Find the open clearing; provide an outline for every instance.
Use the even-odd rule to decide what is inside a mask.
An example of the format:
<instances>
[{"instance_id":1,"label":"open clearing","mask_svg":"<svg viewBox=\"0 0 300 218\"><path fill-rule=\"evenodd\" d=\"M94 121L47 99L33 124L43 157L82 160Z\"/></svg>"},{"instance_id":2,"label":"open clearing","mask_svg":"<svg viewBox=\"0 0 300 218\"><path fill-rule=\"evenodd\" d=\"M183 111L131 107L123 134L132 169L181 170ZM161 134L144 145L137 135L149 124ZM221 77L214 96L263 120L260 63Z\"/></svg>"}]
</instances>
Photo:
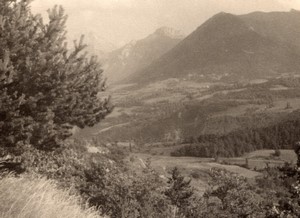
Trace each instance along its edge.
<instances>
[{"instance_id":1,"label":"open clearing","mask_svg":"<svg viewBox=\"0 0 300 218\"><path fill-rule=\"evenodd\" d=\"M268 149L263 149L265 150L260 150L254 151L244 155L245 158L258 159L269 158L273 156L274 152L274 150ZM282 149L278 151L280 151L280 156L277 158L280 160L293 163L294 164L295 164L297 160L297 156L295 152L293 150L287 149Z\"/></svg>"},{"instance_id":2,"label":"open clearing","mask_svg":"<svg viewBox=\"0 0 300 218\"><path fill-rule=\"evenodd\" d=\"M243 155L245 156L234 158L219 158L217 163L214 158L183 157L174 157L163 155L153 155L137 153L132 154L135 160L133 163L134 167L144 168L146 160L150 160L152 167L158 172L161 177L166 179L169 175L170 170L177 166L185 176L193 178L192 185L202 194L207 187L210 179L209 174L210 169L213 168L226 169L228 171L252 180L261 175L257 170L265 168L267 166L274 167L282 165L286 162L289 162L295 164L297 160L297 157L293 150L280 150L280 157L274 157L274 150L258 150L253 152ZM242 166L246 164L248 161L248 169ZM171 147L167 147L166 149L171 149Z\"/></svg>"},{"instance_id":3,"label":"open clearing","mask_svg":"<svg viewBox=\"0 0 300 218\"><path fill-rule=\"evenodd\" d=\"M266 112L277 113L282 112L289 113L295 110L300 109L300 98L288 98L286 99L280 99L273 102L273 107L268 107L264 104L259 105L257 104L249 104L241 105L227 109L227 110L221 112L215 113L212 117L233 116L240 116L248 112L261 113L268 113ZM290 104L290 108L286 108L287 104L288 103Z\"/></svg>"},{"instance_id":4,"label":"open clearing","mask_svg":"<svg viewBox=\"0 0 300 218\"><path fill-rule=\"evenodd\" d=\"M226 165L219 163L214 162L214 159L210 158L185 157L178 157L162 156L156 155L158 156L153 156L146 154L139 154L133 154L136 158L134 163L135 167L144 168L143 164L148 158L150 161L152 166L159 174L162 178L167 178L171 169L175 167L179 168L183 174L185 176L193 178L192 184L201 194L208 187L208 183L210 179L209 174L210 169L214 168L225 169L231 172L252 180L257 176L261 175L260 173L255 171L251 170L235 165Z\"/></svg>"}]
</instances>

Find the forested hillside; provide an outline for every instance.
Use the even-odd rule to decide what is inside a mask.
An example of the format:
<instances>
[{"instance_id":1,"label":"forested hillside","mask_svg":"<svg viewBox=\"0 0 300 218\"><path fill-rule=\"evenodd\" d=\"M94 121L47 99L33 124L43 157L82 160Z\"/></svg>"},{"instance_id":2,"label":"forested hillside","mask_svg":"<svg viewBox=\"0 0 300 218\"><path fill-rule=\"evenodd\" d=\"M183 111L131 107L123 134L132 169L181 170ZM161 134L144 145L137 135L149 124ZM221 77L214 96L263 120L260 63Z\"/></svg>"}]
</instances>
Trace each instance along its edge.
<instances>
[{"instance_id":1,"label":"forested hillside","mask_svg":"<svg viewBox=\"0 0 300 218\"><path fill-rule=\"evenodd\" d=\"M189 144L172 153L175 156L185 156L208 157L214 157L218 156L227 157L237 157L249 152L262 149L292 149L291 145L295 144L296 142L300 140L300 112L298 111L289 115L282 121L274 125L262 128L250 128L234 131L228 134L222 135L201 135L196 138L192 138L190 146Z\"/></svg>"}]
</instances>

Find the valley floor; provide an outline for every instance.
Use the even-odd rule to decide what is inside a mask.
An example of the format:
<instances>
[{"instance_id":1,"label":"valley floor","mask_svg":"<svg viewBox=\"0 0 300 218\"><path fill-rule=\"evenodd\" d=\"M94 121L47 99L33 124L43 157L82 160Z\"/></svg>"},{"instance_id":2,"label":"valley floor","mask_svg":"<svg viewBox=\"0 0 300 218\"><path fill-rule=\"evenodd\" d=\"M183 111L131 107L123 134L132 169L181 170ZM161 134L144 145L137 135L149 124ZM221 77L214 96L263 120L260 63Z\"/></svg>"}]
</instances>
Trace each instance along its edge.
<instances>
[{"instance_id":1,"label":"valley floor","mask_svg":"<svg viewBox=\"0 0 300 218\"><path fill-rule=\"evenodd\" d=\"M217 161L213 158L184 157L174 157L162 155L155 155L140 153L134 153L130 155L130 166L138 168L144 168L146 160L150 162L152 167L157 171L161 178L167 179L169 177L169 173L174 167L178 167L184 176L192 178L192 184L200 193L204 193L205 189L207 189L210 178L209 171L213 168L225 169L230 172L246 178L252 182L256 177L262 174L258 171L268 166L277 166L282 165L286 162L296 163L297 157L293 150L280 150L280 157L274 158L272 155L275 150L258 150L253 152L243 155L245 156L234 158L219 158ZM243 167L246 163L248 160L248 168Z\"/></svg>"}]
</instances>

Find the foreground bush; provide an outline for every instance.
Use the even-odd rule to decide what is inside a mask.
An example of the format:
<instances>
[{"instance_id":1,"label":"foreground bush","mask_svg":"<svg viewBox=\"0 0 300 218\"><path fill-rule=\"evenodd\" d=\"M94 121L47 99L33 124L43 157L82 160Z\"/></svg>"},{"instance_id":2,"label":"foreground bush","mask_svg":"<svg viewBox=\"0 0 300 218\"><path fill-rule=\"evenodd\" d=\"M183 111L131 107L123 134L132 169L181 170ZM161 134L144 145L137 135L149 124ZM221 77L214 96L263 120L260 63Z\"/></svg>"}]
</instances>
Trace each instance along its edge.
<instances>
[{"instance_id":1,"label":"foreground bush","mask_svg":"<svg viewBox=\"0 0 300 218\"><path fill-rule=\"evenodd\" d=\"M100 218L100 217L95 209L81 206L79 205L83 205L79 197L72 195L67 191L63 191L57 188L57 187L53 181L42 178L36 179L28 178L24 177L16 178L12 176L7 176L0 180L0 218L16 218L14 217L22 218Z\"/></svg>"},{"instance_id":2,"label":"foreground bush","mask_svg":"<svg viewBox=\"0 0 300 218\"><path fill-rule=\"evenodd\" d=\"M45 177L49 179L57 181L61 188L66 189L73 187L72 191L78 195L92 206L96 206L100 215L107 215L112 218L127 217L141 217L154 218L167 217L168 209L168 203L162 192L164 185L157 174L149 168L141 170L141 172L136 172L128 168L117 151L107 154L100 154L88 153L83 141L75 140L59 150L50 151L29 150L23 154L28 157L26 162L24 162L27 167L26 170ZM113 161L116 157L120 157L121 159Z\"/></svg>"}]
</instances>

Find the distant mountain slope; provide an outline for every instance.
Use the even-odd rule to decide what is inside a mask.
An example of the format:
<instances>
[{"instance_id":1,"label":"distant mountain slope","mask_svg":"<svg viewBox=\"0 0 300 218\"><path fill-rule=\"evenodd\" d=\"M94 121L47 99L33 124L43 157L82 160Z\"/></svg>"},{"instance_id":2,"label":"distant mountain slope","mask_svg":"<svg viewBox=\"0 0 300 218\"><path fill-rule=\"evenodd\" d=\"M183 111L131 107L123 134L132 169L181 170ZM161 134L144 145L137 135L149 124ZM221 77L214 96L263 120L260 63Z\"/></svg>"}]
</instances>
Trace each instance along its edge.
<instances>
[{"instance_id":1,"label":"distant mountain slope","mask_svg":"<svg viewBox=\"0 0 300 218\"><path fill-rule=\"evenodd\" d=\"M204 23L172 49L160 58L155 61L148 67L133 74L127 81L129 82L148 83L174 77L178 78L187 77L200 78L207 77L216 79L237 80L243 78L247 79L252 78L258 78L296 71L300 72L300 12L294 10L289 12L275 12L269 13L257 12L239 16L226 13L220 13L214 16Z\"/></svg>"},{"instance_id":2,"label":"distant mountain slope","mask_svg":"<svg viewBox=\"0 0 300 218\"><path fill-rule=\"evenodd\" d=\"M289 11L291 12L269 12L271 13L255 12L240 16L246 24L250 26L255 31L264 36L271 37L276 40L284 42L300 48L300 11L294 10Z\"/></svg>"},{"instance_id":3,"label":"distant mountain slope","mask_svg":"<svg viewBox=\"0 0 300 218\"><path fill-rule=\"evenodd\" d=\"M129 76L133 73L147 66L154 60L158 58L176 45L184 38L179 31L166 27L162 27L155 31L154 33L143 39L136 41L130 43L121 48L114 51L109 54L106 62L104 67L106 75L111 82L115 82L120 81L125 78Z\"/></svg>"},{"instance_id":4,"label":"distant mountain slope","mask_svg":"<svg viewBox=\"0 0 300 218\"><path fill-rule=\"evenodd\" d=\"M116 46L109 40L103 37L99 34L98 33L93 31L90 31L85 34L84 35L84 39L83 41L87 46L84 51L88 52L89 55L95 55L97 56L99 61L102 63L106 60L107 56L107 54L111 52L116 49ZM81 35L73 34L72 36L72 34L67 37L68 46L69 44L70 48L73 48L74 40L79 41Z\"/></svg>"}]
</instances>

